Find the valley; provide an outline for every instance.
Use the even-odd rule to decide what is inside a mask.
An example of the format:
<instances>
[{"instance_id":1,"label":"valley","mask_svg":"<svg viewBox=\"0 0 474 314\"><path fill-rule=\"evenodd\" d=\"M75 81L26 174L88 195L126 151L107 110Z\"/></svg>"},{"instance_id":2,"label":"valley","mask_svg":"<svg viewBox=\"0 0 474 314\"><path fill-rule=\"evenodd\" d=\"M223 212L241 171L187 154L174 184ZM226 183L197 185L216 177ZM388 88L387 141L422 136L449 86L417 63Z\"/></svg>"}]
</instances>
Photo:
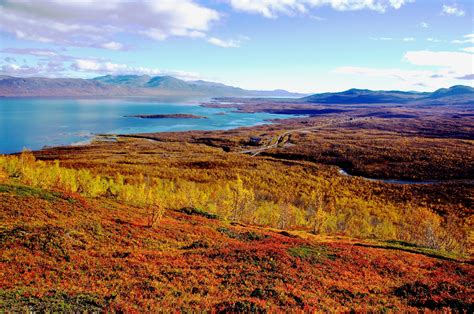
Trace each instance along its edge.
<instances>
[{"instance_id":1,"label":"valley","mask_svg":"<svg viewBox=\"0 0 474 314\"><path fill-rule=\"evenodd\" d=\"M474 314L474 8L472 0L85 0L0 0L0 313L451 313Z\"/></svg>"},{"instance_id":2,"label":"valley","mask_svg":"<svg viewBox=\"0 0 474 314\"><path fill-rule=\"evenodd\" d=\"M102 135L85 145L57 147L0 157L0 211L3 222L1 232L3 275L1 299L5 307L12 309L104 311L131 311L167 308L265 312L284 310L319 311L416 311L470 311L472 294L473 158L474 120L470 106L422 106L411 104L303 104L282 99L219 99L203 105L244 114L266 112L293 113L292 118L274 119L271 124L222 130Z\"/></svg>"}]
</instances>

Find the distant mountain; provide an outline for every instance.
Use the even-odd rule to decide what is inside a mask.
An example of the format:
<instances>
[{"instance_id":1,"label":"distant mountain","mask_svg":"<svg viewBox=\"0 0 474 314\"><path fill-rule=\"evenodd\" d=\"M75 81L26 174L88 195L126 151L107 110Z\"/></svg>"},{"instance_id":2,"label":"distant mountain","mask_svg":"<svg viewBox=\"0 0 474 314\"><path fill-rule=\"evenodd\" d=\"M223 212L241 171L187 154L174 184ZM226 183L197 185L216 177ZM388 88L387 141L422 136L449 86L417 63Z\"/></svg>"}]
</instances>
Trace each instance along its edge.
<instances>
[{"instance_id":1,"label":"distant mountain","mask_svg":"<svg viewBox=\"0 0 474 314\"><path fill-rule=\"evenodd\" d=\"M124 75L106 75L90 79L66 78L24 78L8 76L0 76L0 96L21 97L38 97L61 96L67 97L102 96L196 96L223 97L298 97L300 102L326 104L347 104L416 103L429 105L460 104L474 104L474 88L460 85L439 89L433 92L376 91L365 89L351 89L346 91L334 93L323 93L307 96L282 90L264 91L243 89L218 83L199 80L193 81L186 81L170 76Z\"/></svg>"},{"instance_id":2,"label":"distant mountain","mask_svg":"<svg viewBox=\"0 0 474 314\"><path fill-rule=\"evenodd\" d=\"M117 86L113 86L92 80L63 78L57 78L53 79L49 78L23 78L4 76L0 78L0 96L36 96L40 97L45 96L91 96L95 95L100 96L125 95L132 91L129 87Z\"/></svg>"},{"instance_id":3,"label":"distant mountain","mask_svg":"<svg viewBox=\"0 0 474 314\"><path fill-rule=\"evenodd\" d=\"M458 85L448 88L439 89L431 93L427 92L414 92L392 91L375 91L364 89L351 89L346 91L334 93L324 93L311 95L301 98L301 101L309 103L330 104L371 104L394 103L404 103L421 102L429 104L443 104L443 101L450 104L453 100L457 103L470 103L474 104L474 88L467 86Z\"/></svg>"},{"instance_id":4,"label":"distant mountain","mask_svg":"<svg viewBox=\"0 0 474 314\"><path fill-rule=\"evenodd\" d=\"M304 101L308 102L330 104L361 104L384 103L395 103L411 101L427 95L427 93L392 91L375 91L364 89L351 89L343 92L333 93L324 93L311 95L303 98Z\"/></svg>"},{"instance_id":5,"label":"distant mountain","mask_svg":"<svg viewBox=\"0 0 474 314\"><path fill-rule=\"evenodd\" d=\"M437 99L441 98L448 97L463 95L471 95L471 97L474 93L474 88L468 86L460 85L456 85L449 88L445 88L439 89L432 93L429 97L429 98L433 99Z\"/></svg>"},{"instance_id":6,"label":"distant mountain","mask_svg":"<svg viewBox=\"0 0 474 314\"><path fill-rule=\"evenodd\" d=\"M157 76L153 77L145 75L107 75L91 79L51 78L23 78L7 76L0 76L0 96L29 96L33 97L52 96L161 96L173 95L184 96L205 96L216 97L220 96L253 97L261 96L274 97L301 97L305 94L292 93L284 90L264 91L247 90L218 83L203 81L185 81L169 76Z\"/></svg>"},{"instance_id":7,"label":"distant mountain","mask_svg":"<svg viewBox=\"0 0 474 314\"><path fill-rule=\"evenodd\" d=\"M140 75L121 75L119 76L107 75L105 76L97 77L91 80L102 83L122 86L137 87L145 87L147 82L149 82L151 78L150 76L146 75L138 76Z\"/></svg>"}]
</instances>

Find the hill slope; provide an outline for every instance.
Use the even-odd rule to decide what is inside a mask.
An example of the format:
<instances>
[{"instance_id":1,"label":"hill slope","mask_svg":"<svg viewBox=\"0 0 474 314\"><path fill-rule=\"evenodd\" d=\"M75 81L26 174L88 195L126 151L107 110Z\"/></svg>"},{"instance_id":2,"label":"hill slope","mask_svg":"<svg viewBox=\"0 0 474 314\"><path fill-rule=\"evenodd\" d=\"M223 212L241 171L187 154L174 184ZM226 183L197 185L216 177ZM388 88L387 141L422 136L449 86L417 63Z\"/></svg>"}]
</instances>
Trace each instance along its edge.
<instances>
[{"instance_id":1,"label":"hill slope","mask_svg":"<svg viewBox=\"0 0 474 314\"><path fill-rule=\"evenodd\" d=\"M119 76L108 75L92 79L32 78L24 78L5 76L0 77L0 96L8 96L12 97L21 96L39 97L46 96L71 96L75 97L86 96L158 96L162 95L195 96L251 96L300 97L304 95L281 90L269 91L255 91L238 88L217 83L202 81L185 81L169 76L160 76L152 77L144 75L117 75Z\"/></svg>"},{"instance_id":2,"label":"hill slope","mask_svg":"<svg viewBox=\"0 0 474 314\"><path fill-rule=\"evenodd\" d=\"M187 310L194 309L213 309L217 311L249 311L258 312L283 310L328 311L415 311L421 309L441 310L446 309L471 311L473 265L428 256L421 250L395 243L365 242L343 238L319 237L304 233L291 233L239 224L229 224L197 211L168 211L157 226L149 229L142 209L102 198L95 199L23 186L2 183L0 187L1 245L0 310L5 311L21 311L27 309L37 311L157 311L161 309Z\"/></svg>"},{"instance_id":3,"label":"hill slope","mask_svg":"<svg viewBox=\"0 0 474 314\"><path fill-rule=\"evenodd\" d=\"M131 91L128 87L107 85L93 80L73 79L32 78L2 77L0 80L0 96L82 96L101 95L99 96L114 95L125 95Z\"/></svg>"},{"instance_id":4,"label":"hill slope","mask_svg":"<svg viewBox=\"0 0 474 314\"><path fill-rule=\"evenodd\" d=\"M197 143L178 143L164 139L159 141L131 139L40 152L46 160L52 161L54 154L61 153L63 167L56 162L36 161L32 154L0 157L0 312L43 311L54 312L102 311L113 312L158 312L162 310L200 310L232 312L321 311L365 311L472 310L472 281L474 270L466 255L444 250L443 240L459 248L464 238L456 239L469 226L451 216L447 230L440 222L441 217L427 209L425 201L433 198L421 193L413 194L419 187L399 189L375 183L375 190L366 189L371 182L354 178L320 177L326 167L247 157ZM290 197L297 195L300 208L310 208L319 202L316 198L299 197L308 191L318 191L329 204L335 195L333 204L307 215L291 203ZM448 185L439 187L438 202L450 202L443 194L456 195L456 207L462 208L460 190L445 191ZM250 178L261 187L244 184ZM398 203L398 197L409 199L410 203ZM227 174L239 176L235 182ZM335 202L342 199L342 207Z\"/></svg>"},{"instance_id":5,"label":"hill slope","mask_svg":"<svg viewBox=\"0 0 474 314\"><path fill-rule=\"evenodd\" d=\"M346 91L334 93L328 93L316 94L304 97L301 100L308 103L335 104L365 104L398 103L414 103L418 102L428 104L438 102L449 104L453 102L460 103L469 103L474 104L474 88L467 86L458 85L447 88L439 89L431 93L392 91L375 91L364 89L351 89Z\"/></svg>"}]
</instances>

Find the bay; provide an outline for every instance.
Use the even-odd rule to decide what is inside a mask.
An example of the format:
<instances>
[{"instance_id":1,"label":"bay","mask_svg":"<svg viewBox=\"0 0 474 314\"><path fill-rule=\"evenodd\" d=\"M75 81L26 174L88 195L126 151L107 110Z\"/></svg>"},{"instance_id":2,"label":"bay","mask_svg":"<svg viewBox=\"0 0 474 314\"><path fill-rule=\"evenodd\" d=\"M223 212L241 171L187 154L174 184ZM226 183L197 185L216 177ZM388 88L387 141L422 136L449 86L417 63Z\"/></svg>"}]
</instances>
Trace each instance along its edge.
<instances>
[{"instance_id":1,"label":"bay","mask_svg":"<svg viewBox=\"0 0 474 314\"><path fill-rule=\"evenodd\" d=\"M127 98L107 99L42 98L0 98L0 153L4 154L18 152L24 149L37 150L47 146L56 146L86 143L92 139L96 134L129 134L155 132L167 132L197 130L219 130L258 125L268 123L270 119L289 118L293 116L286 115L263 113L240 113L231 108L207 108L199 105L204 99L188 99L171 97L156 99ZM207 119L189 119L177 118L155 119L143 119L124 116L141 114L190 114L207 117Z\"/></svg>"}]
</instances>

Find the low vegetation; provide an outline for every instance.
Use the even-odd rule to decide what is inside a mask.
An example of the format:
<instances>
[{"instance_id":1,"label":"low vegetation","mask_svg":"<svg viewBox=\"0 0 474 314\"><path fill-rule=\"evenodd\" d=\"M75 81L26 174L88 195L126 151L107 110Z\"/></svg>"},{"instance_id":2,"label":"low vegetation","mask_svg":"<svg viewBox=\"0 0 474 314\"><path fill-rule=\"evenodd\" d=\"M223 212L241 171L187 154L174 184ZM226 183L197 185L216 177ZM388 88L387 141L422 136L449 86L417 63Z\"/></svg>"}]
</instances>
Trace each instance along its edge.
<instances>
[{"instance_id":1,"label":"low vegetation","mask_svg":"<svg viewBox=\"0 0 474 314\"><path fill-rule=\"evenodd\" d=\"M421 251L396 250L386 247L387 243L371 240L367 242L348 238L316 235L302 231L287 231L226 222L220 219L211 219L194 212L188 214L181 211L167 210L156 227L150 229L142 208L129 205L108 196L85 197L78 194L55 192L56 198L39 198L33 195L18 195L13 190L3 189L0 193L0 215L1 219L0 240L0 311L13 312L155 312L166 309L189 311L193 310L273 312L278 311L409 311L426 310L470 312L471 308L473 265L457 260L436 258Z\"/></svg>"},{"instance_id":2,"label":"low vegetation","mask_svg":"<svg viewBox=\"0 0 474 314\"><path fill-rule=\"evenodd\" d=\"M116 142L98 141L86 146L53 148L0 158L0 311L66 312L192 310L209 310L217 312L336 311L386 312L443 311L472 312L473 240L472 166L469 153L472 147L470 119L463 126L430 129L411 112L394 112L398 118L391 123L379 118L327 126L332 117L301 118L272 125L228 131L149 134L116 138ZM353 173L384 178L442 180L436 184L392 184L338 174L341 166ZM254 157L239 152L275 143L273 147ZM306 128L302 132L281 134L288 130Z\"/></svg>"},{"instance_id":3,"label":"low vegetation","mask_svg":"<svg viewBox=\"0 0 474 314\"><path fill-rule=\"evenodd\" d=\"M468 246L468 225L454 215L442 217L424 206L391 202L374 195L369 198L356 193L337 177L327 177L305 173L301 176L283 172L278 173L269 169L270 176L259 176L263 172L247 173L247 177L238 176L234 179L222 179L211 182L200 183L181 179L169 180L141 175L126 180L120 173L114 176L96 174L84 169L72 169L61 167L58 162L52 163L37 161L31 153L23 153L20 157L8 156L0 157L0 168L14 182L25 184L34 188L62 191L68 193L76 193L89 198L105 197L138 207L143 208L150 228L157 224L165 209L182 211L188 214L195 214L210 218L220 217L225 220L283 229L300 229L323 235L342 235L360 238L375 238L385 240L400 240L454 253L462 256L467 254ZM290 182L292 187L285 188Z\"/></svg>"}]
</instances>

